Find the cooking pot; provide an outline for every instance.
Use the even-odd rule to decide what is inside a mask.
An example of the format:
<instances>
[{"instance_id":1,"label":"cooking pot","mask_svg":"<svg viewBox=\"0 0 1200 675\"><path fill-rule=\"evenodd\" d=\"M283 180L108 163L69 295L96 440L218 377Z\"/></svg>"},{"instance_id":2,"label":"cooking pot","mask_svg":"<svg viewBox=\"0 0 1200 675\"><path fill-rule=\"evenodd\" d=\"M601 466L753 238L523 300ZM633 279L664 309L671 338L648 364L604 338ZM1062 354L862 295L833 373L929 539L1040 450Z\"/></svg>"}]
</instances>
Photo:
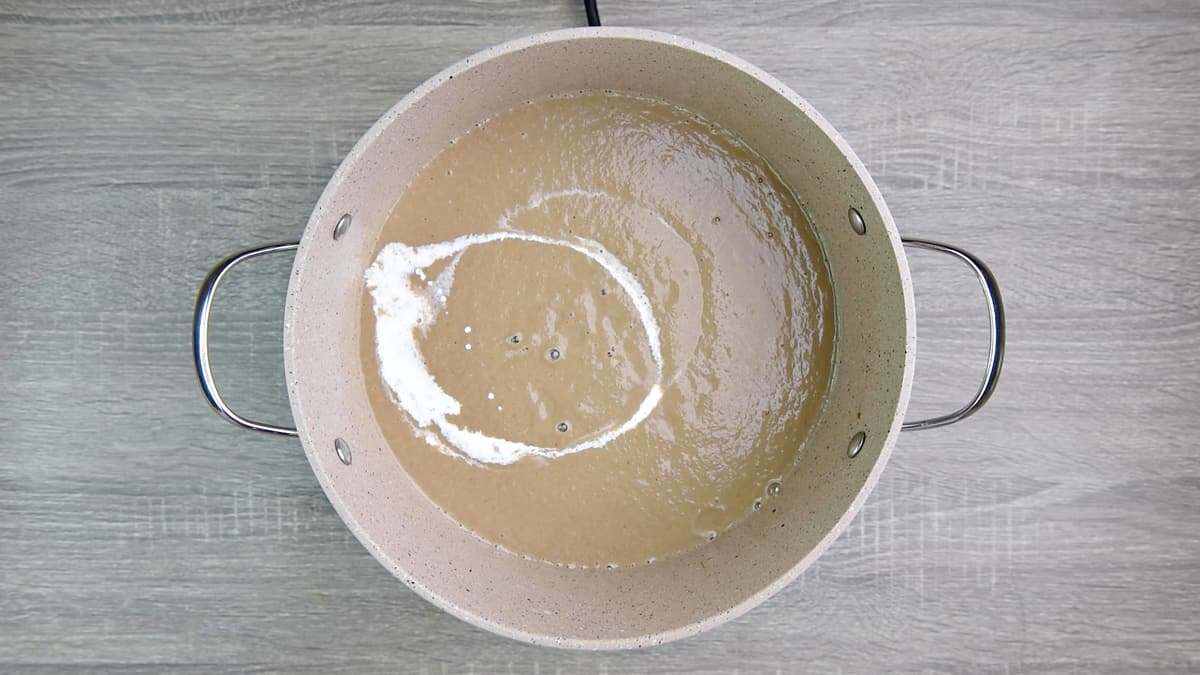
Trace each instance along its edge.
<instances>
[{"instance_id":1,"label":"cooking pot","mask_svg":"<svg viewBox=\"0 0 1200 675\"><path fill-rule=\"evenodd\" d=\"M1004 342L1003 310L997 283L983 262L959 248L923 240L902 240L875 184L844 140L809 104L775 78L732 55L692 40L651 31L620 28L581 28L534 35L485 50L434 76L396 104L364 135L336 171L316 205L300 241L243 251L218 265L202 287L194 316L195 359L202 387L211 405L232 422L257 431L299 436L314 473L338 514L372 555L414 591L455 616L502 635L535 643L578 648L626 648L650 645L694 634L735 617L767 599L804 571L850 523L881 474L899 431L948 425L975 412L991 395L1001 368ZM833 375L823 411L786 491L775 499L772 512L760 511L712 542L650 564L603 569L571 569L513 555L473 535L433 504L407 475L376 424L364 385L359 354L359 317L364 271L372 261L379 232L399 196L397 191L450 142L481 121L533 98L574 91L610 89L666 100L703 115L739 135L772 165L806 209L824 249L836 298L836 338ZM212 377L208 352L208 322L215 290L232 267L264 254L296 251L287 297L284 334L286 381L296 429L242 418L224 403ZM913 371L915 340L914 301L903 244L947 253L969 265L983 287L991 329L988 361L982 385L965 407L938 418L903 422Z\"/></svg>"}]
</instances>

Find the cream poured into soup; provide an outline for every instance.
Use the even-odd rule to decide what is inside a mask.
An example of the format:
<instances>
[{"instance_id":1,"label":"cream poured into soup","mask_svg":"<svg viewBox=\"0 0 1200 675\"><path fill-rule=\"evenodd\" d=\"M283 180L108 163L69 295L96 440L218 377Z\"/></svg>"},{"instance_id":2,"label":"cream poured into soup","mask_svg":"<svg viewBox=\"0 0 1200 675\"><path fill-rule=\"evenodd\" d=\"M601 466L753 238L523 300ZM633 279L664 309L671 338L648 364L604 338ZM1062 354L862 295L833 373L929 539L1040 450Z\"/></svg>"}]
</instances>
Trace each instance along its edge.
<instances>
[{"instance_id":1,"label":"cream poured into soup","mask_svg":"<svg viewBox=\"0 0 1200 675\"><path fill-rule=\"evenodd\" d=\"M711 540L784 491L829 387L834 341L833 292L818 240L796 199L767 163L733 134L691 112L664 102L615 93L587 92L530 102L488 120L450 144L403 190L379 238L375 260L364 276L360 359L374 415L402 466L431 500L472 532L517 554L557 563L594 566L644 563Z\"/></svg>"}]
</instances>

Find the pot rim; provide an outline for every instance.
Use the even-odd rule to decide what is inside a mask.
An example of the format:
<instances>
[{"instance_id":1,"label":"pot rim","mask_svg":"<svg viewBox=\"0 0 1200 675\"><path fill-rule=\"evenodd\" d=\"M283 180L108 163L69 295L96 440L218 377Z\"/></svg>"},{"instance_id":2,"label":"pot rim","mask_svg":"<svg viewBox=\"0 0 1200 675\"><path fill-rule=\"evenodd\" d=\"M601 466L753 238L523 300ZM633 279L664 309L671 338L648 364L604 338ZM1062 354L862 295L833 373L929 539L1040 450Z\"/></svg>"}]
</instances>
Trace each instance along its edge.
<instances>
[{"instance_id":1,"label":"pot rim","mask_svg":"<svg viewBox=\"0 0 1200 675\"><path fill-rule=\"evenodd\" d=\"M915 318L911 277L898 231L880 192L861 161L834 127L790 87L760 68L728 52L699 41L656 30L622 27L576 27L532 34L488 47L460 60L424 81L383 114L361 137L334 172L318 200L300 242L296 257L296 266L302 265L308 247L321 228L318 220L335 191L350 170L396 118L449 79L485 61L540 44L612 38L652 42L685 49L722 62L766 84L789 101L827 135L861 181L879 213L897 259L905 305L906 345L903 374L894 418L875 464L854 499L831 529L798 563L754 594L729 609L673 629L636 636L616 638L566 638L520 630L490 620L441 597L386 554L340 498L329 477L318 466L302 406L296 406L293 344L286 335L292 328L299 301L294 284L289 287L285 315L284 353L289 393L298 434L315 475L332 506L359 542L389 571L428 602L451 615L474 626L508 638L540 646L592 650L632 649L661 644L698 634L736 618L757 607L791 583L836 541L861 509L888 462L901 427L911 391L915 350Z\"/></svg>"}]
</instances>

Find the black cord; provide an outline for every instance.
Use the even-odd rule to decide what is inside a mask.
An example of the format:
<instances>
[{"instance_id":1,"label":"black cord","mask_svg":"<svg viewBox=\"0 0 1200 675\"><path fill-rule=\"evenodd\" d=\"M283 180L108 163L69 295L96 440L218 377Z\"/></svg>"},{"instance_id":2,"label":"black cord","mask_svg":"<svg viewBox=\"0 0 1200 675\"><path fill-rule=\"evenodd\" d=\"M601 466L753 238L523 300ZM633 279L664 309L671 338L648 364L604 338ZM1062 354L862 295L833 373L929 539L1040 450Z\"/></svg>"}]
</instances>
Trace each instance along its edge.
<instances>
[{"instance_id":1,"label":"black cord","mask_svg":"<svg viewBox=\"0 0 1200 675\"><path fill-rule=\"evenodd\" d=\"M587 16L588 27L597 27L601 26L600 20L596 3L596 0L584 0L585 11Z\"/></svg>"}]
</instances>

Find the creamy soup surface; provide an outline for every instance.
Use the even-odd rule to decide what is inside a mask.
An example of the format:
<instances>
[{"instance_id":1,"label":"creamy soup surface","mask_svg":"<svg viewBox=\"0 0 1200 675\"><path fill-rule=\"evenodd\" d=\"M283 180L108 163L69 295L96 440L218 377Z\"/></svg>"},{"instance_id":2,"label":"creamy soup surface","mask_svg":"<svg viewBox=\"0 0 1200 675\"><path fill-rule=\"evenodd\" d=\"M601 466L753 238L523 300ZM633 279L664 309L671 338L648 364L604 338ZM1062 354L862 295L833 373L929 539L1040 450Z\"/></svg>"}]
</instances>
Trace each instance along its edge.
<instances>
[{"instance_id":1,"label":"creamy soup surface","mask_svg":"<svg viewBox=\"0 0 1200 675\"><path fill-rule=\"evenodd\" d=\"M714 539L783 492L821 409L830 380L834 342L833 293L818 239L795 197L765 161L736 136L689 111L665 102L609 92L585 92L529 102L486 121L450 144L405 187L381 233L371 267L365 271L361 321L361 367L375 418L404 469L431 500L478 536L518 554L554 563L593 566L643 564Z\"/></svg>"}]
</instances>

